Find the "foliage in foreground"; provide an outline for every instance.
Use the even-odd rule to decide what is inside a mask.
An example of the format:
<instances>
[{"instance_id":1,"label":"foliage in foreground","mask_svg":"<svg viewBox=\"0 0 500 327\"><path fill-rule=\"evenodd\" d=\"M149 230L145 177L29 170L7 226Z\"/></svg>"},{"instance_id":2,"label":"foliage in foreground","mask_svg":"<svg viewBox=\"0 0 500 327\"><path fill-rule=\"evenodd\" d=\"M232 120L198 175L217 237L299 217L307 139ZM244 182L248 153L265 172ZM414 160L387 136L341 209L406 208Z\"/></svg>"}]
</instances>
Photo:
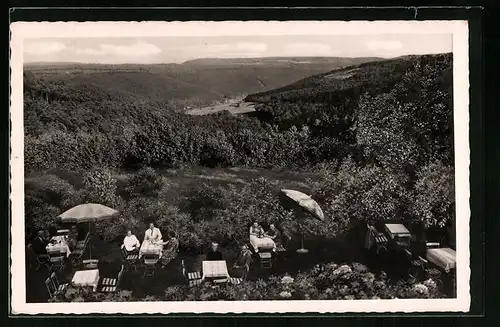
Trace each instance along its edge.
<instances>
[{"instance_id":1,"label":"foliage in foreground","mask_svg":"<svg viewBox=\"0 0 500 327\"><path fill-rule=\"evenodd\" d=\"M368 271L367 267L356 262L349 265L340 265L332 263L317 265L307 272L301 273L293 278L289 276L271 276L266 280L246 281L238 285L227 284L215 287L208 283L190 287L186 285L180 285L170 286L165 289L163 296L147 296L143 298L137 298L131 291L121 290L114 294L105 294L71 288L66 294L55 300L59 302L97 302L114 301L118 302L131 301L199 301L222 300L334 300L416 298L440 298L444 295L439 291L435 282L431 280L427 280L422 283L411 281L399 281L394 283L387 279L384 273L378 276Z\"/></svg>"}]
</instances>

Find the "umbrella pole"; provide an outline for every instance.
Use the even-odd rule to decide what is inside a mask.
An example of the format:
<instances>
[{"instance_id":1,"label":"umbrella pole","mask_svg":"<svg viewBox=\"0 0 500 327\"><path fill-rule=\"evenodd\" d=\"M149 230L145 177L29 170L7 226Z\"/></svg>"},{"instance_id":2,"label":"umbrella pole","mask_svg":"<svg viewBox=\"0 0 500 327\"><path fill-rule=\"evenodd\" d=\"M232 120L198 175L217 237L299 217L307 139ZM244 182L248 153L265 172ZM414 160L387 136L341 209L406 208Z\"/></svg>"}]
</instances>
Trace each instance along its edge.
<instances>
[{"instance_id":1,"label":"umbrella pole","mask_svg":"<svg viewBox=\"0 0 500 327\"><path fill-rule=\"evenodd\" d=\"M304 247L304 234L302 231L301 236L301 248L297 249L297 253L304 254L309 252L307 248L306 250Z\"/></svg>"},{"instance_id":2,"label":"umbrella pole","mask_svg":"<svg viewBox=\"0 0 500 327\"><path fill-rule=\"evenodd\" d=\"M92 255L91 253L92 249L91 234L91 225L90 220L88 224L89 232L89 259L92 259Z\"/></svg>"}]
</instances>

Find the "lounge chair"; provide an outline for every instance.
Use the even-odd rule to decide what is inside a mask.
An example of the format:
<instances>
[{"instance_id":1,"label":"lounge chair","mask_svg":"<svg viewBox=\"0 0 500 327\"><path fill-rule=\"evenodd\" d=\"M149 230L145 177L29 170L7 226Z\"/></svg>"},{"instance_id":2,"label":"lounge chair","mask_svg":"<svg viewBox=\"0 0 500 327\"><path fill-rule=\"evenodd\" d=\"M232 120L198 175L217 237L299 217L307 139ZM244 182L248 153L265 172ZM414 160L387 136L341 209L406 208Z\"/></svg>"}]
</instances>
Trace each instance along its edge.
<instances>
[{"instance_id":1,"label":"lounge chair","mask_svg":"<svg viewBox=\"0 0 500 327\"><path fill-rule=\"evenodd\" d=\"M202 275L200 271L190 272L186 272L185 263L184 265L184 260L181 261L183 275L186 277L187 281L189 286L192 286L201 284L202 280Z\"/></svg>"},{"instance_id":2,"label":"lounge chair","mask_svg":"<svg viewBox=\"0 0 500 327\"><path fill-rule=\"evenodd\" d=\"M48 257L49 271L51 272L55 270L59 270L60 271L64 269L64 265L65 253L61 253L59 249L55 250L49 250L47 251Z\"/></svg>"},{"instance_id":3,"label":"lounge chair","mask_svg":"<svg viewBox=\"0 0 500 327\"><path fill-rule=\"evenodd\" d=\"M143 255L145 269L144 270L144 276L148 277L152 277L154 274L156 269L156 265L158 262L160 258L158 254L152 254L148 253Z\"/></svg>"},{"instance_id":4,"label":"lounge chair","mask_svg":"<svg viewBox=\"0 0 500 327\"><path fill-rule=\"evenodd\" d=\"M55 272L53 272L50 276L50 278L54 287L55 291L55 292L54 296L65 293L69 284L67 283L60 283Z\"/></svg>"},{"instance_id":5,"label":"lounge chair","mask_svg":"<svg viewBox=\"0 0 500 327\"><path fill-rule=\"evenodd\" d=\"M137 271L137 264L139 260L139 255L137 254L130 254L127 252L125 248L122 248L123 261L125 266L125 270L129 270L131 267L134 268L135 271Z\"/></svg>"},{"instance_id":6,"label":"lounge chair","mask_svg":"<svg viewBox=\"0 0 500 327\"><path fill-rule=\"evenodd\" d=\"M97 290L104 293L112 293L116 292L119 286L124 269L124 268L123 264L122 267L116 278L104 277L100 278L100 279Z\"/></svg>"}]
</instances>

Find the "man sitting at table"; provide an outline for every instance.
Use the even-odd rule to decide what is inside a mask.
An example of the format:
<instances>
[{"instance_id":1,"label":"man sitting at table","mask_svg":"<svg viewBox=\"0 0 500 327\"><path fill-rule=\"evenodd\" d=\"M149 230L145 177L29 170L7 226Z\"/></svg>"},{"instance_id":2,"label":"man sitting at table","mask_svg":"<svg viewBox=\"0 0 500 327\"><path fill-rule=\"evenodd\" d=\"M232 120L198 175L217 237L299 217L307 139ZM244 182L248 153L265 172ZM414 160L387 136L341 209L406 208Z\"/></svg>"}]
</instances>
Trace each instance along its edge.
<instances>
[{"instance_id":1,"label":"man sitting at table","mask_svg":"<svg viewBox=\"0 0 500 327\"><path fill-rule=\"evenodd\" d=\"M212 241L210 250L207 252L206 256L206 260L209 261L218 261L223 260L223 256L221 252L219 251L218 247L218 243Z\"/></svg>"},{"instance_id":2,"label":"man sitting at table","mask_svg":"<svg viewBox=\"0 0 500 327\"><path fill-rule=\"evenodd\" d=\"M273 240L275 244L274 249L272 250L276 250L276 246L278 246L281 242L281 235L280 231L276 228L274 224L272 224L271 223L270 228L265 234L265 236Z\"/></svg>"},{"instance_id":3,"label":"man sitting at table","mask_svg":"<svg viewBox=\"0 0 500 327\"><path fill-rule=\"evenodd\" d=\"M42 229L37 232L37 235L32 242L32 248L35 253L40 256L42 256L47 255L46 246L47 246L49 242L44 238L45 233Z\"/></svg>"},{"instance_id":4,"label":"man sitting at table","mask_svg":"<svg viewBox=\"0 0 500 327\"><path fill-rule=\"evenodd\" d=\"M155 227L153 222L150 222L149 227L146 231L145 234L144 240L147 241L149 241L154 244L161 243L162 241L162 235L159 229Z\"/></svg>"},{"instance_id":5,"label":"man sitting at table","mask_svg":"<svg viewBox=\"0 0 500 327\"><path fill-rule=\"evenodd\" d=\"M134 234L133 235L131 230L128 230L126 235L123 241L123 243L121 247L123 249L124 247L128 254L132 254L137 253L140 247L140 245L139 241L135 235Z\"/></svg>"},{"instance_id":6,"label":"man sitting at table","mask_svg":"<svg viewBox=\"0 0 500 327\"><path fill-rule=\"evenodd\" d=\"M250 267L252 260L251 252L249 250L247 245L242 245L241 250L235 262L232 267L232 271L231 275L235 277L237 277L245 279L246 276L250 268Z\"/></svg>"},{"instance_id":7,"label":"man sitting at table","mask_svg":"<svg viewBox=\"0 0 500 327\"><path fill-rule=\"evenodd\" d=\"M78 241L78 235L77 228L76 226L72 226L67 236L67 240L66 241L69 248L72 252L75 249Z\"/></svg>"}]
</instances>

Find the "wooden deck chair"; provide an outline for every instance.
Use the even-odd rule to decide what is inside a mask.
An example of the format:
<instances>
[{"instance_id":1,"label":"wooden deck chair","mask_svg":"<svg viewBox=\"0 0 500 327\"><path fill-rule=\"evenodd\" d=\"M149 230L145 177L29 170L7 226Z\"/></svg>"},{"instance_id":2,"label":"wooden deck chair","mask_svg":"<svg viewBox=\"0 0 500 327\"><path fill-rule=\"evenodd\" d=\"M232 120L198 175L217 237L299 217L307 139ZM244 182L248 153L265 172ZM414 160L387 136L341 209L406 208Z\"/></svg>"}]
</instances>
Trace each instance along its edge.
<instances>
[{"instance_id":1,"label":"wooden deck chair","mask_svg":"<svg viewBox=\"0 0 500 327\"><path fill-rule=\"evenodd\" d=\"M69 284L67 283L60 283L55 272L53 272L50 276L51 281L53 285L53 287L55 291L54 296L65 293Z\"/></svg>"},{"instance_id":2,"label":"wooden deck chair","mask_svg":"<svg viewBox=\"0 0 500 327\"><path fill-rule=\"evenodd\" d=\"M123 264L121 268L121 269L116 278L114 278L104 277L100 279L98 290L101 292L106 293L113 293L117 291L125 268Z\"/></svg>"},{"instance_id":3,"label":"wooden deck chair","mask_svg":"<svg viewBox=\"0 0 500 327\"><path fill-rule=\"evenodd\" d=\"M158 262L160 258L158 254L152 254L148 253L143 255L144 263L144 276L147 277L152 277L155 273L156 269L156 265Z\"/></svg>"},{"instance_id":4,"label":"wooden deck chair","mask_svg":"<svg viewBox=\"0 0 500 327\"><path fill-rule=\"evenodd\" d=\"M56 270L60 271L64 269L64 261L66 254L62 253L58 250L48 250L47 253L48 254L49 270L51 272Z\"/></svg>"},{"instance_id":5,"label":"wooden deck chair","mask_svg":"<svg viewBox=\"0 0 500 327\"><path fill-rule=\"evenodd\" d=\"M230 277L229 279L229 283L234 284L232 285L237 285L242 283L243 282L243 278L235 277Z\"/></svg>"},{"instance_id":6,"label":"wooden deck chair","mask_svg":"<svg viewBox=\"0 0 500 327\"><path fill-rule=\"evenodd\" d=\"M139 254L129 254L124 247L123 249L122 247L123 263L124 261L125 270L130 270L128 269L132 268L135 270L133 271L137 271L137 265L139 261Z\"/></svg>"},{"instance_id":7,"label":"wooden deck chair","mask_svg":"<svg viewBox=\"0 0 500 327\"><path fill-rule=\"evenodd\" d=\"M185 263L184 265L184 260L181 260L182 272L185 277L187 280L189 286L199 285L201 283L202 279L202 275L200 271L190 272L186 272Z\"/></svg>"},{"instance_id":8,"label":"wooden deck chair","mask_svg":"<svg viewBox=\"0 0 500 327\"><path fill-rule=\"evenodd\" d=\"M265 269L270 269L272 266L272 256L270 252L259 252L260 262L261 267Z\"/></svg>"},{"instance_id":9,"label":"wooden deck chair","mask_svg":"<svg viewBox=\"0 0 500 327\"><path fill-rule=\"evenodd\" d=\"M423 267L423 262L419 259L421 258L414 258L413 254L407 248L403 251L405 252L409 267L408 271L408 275L412 278L419 281L424 274Z\"/></svg>"},{"instance_id":10,"label":"wooden deck chair","mask_svg":"<svg viewBox=\"0 0 500 327\"><path fill-rule=\"evenodd\" d=\"M381 251L387 251L387 246L388 240L386 236L382 233L378 231L374 237L376 246L376 252L377 256Z\"/></svg>"},{"instance_id":11,"label":"wooden deck chair","mask_svg":"<svg viewBox=\"0 0 500 327\"><path fill-rule=\"evenodd\" d=\"M443 281L441 280L441 276L442 274L440 270L436 268L429 265L429 261L428 260L421 257L419 257L420 261L422 261L423 269L425 276L425 278L431 279L436 282L437 285L441 288L443 285Z\"/></svg>"},{"instance_id":12,"label":"wooden deck chair","mask_svg":"<svg viewBox=\"0 0 500 327\"><path fill-rule=\"evenodd\" d=\"M54 298L56 294L56 290L52 281L50 277L49 277L45 280L45 284L49 295L50 300Z\"/></svg>"},{"instance_id":13,"label":"wooden deck chair","mask_svg":"<svg viewBox=\"0 0 500 327\"><path fill-rule=\"evenodd\" d=\"M278 253L283 252L284 252L287 250L287 246L291 239L291 236L287 233L286 232L282 232L281 238L281 242L276 246L276 250Z\"/></svg>"}]
</instances>

